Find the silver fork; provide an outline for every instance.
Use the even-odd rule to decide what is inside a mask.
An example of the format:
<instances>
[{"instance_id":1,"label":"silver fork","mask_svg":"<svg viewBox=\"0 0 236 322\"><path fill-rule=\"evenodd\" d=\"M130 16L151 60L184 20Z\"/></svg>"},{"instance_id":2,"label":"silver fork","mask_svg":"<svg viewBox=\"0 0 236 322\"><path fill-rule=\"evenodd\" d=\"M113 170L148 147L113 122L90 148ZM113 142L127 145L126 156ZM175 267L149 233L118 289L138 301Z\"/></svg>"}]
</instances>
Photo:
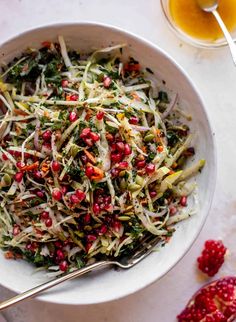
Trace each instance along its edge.
<instances>
[{"instance_id":1,"label":"silver fork","mask_svg":"<svg viewBox=\"0 0 236 322\"><path fill-rule=\"evenodd\" d=\"M155 236L149 236L142 240L141 239L140 245L133 250L132 255L128 256L124 256L115 261L113 257L111 260L100 261L69 273L33 288L18 295L1 303L0 304L0 311L1 311L15 304L27 299L34 297L40 293L66 281L71 280L77 277L79 277L94 270L108 266L115 266L119 267L123 269L128 269L132 267L149 255L160 240L160 238Z\"/></svg>"}]
</instances>

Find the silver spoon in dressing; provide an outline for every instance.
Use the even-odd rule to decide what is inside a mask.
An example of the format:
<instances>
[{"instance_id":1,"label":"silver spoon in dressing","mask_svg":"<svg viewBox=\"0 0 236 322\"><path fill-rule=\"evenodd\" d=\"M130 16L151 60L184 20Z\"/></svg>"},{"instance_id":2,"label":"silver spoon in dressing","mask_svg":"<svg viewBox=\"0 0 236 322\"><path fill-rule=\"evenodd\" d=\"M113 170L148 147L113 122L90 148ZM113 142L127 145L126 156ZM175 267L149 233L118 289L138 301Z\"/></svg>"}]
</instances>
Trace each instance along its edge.
<instances>
[{"instance_id":1,"label":"silver spoon in dressing","mask_svg":"<svg viewBox=\"0 0 236 322\"><path fill-rule=\"evenodd\" d=\"M213 14L222 30L223 33L229 46L234 63L236 66L236 45L233 40L229 32L224 23L217 10L218 6L218 0L197 0L197 2L201 9L209 13L211 12Z\"/></svg>"}]
</instances>

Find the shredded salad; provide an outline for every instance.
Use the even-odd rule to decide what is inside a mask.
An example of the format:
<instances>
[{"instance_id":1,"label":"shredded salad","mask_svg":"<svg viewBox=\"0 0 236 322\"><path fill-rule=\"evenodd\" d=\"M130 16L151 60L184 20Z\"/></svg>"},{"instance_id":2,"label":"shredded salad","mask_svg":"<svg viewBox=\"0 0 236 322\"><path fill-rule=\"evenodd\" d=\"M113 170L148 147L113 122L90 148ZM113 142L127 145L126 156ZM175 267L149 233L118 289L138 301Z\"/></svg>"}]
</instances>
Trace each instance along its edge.
<instances>
[{"instance_id":1,"label":"shredded salad","mask_svg":"<svg viewBox=\"0 0 236 322\"><path fill-rule=\"evenodd\" d=\"M193 136L187 124L189 117L183 112L178 103L178 96L167 92L154 81L155 76L149 68L143 69L133 57L124 60L123 55L125 48L123 44L99 50L89 54L68 50L63 37L59 36L58 43L44 42L39 50L29 49L19 58L3 68L0 85L1 116L0 123L0 246L5 252L5 258L23 258L33 263L40 268L46 268L55 276L104 258L122 256L129 253L145 237L150 234L159 236L161 245L167 243L174 231L176 223L189 217L195 212L194 208L188 206L188 201L196 187L195 181L188 178L195 176L203 167L206 161L198 160L186 165L189 158L193 158L195 151L191 143Z\"/></svg>"}]
</instances>

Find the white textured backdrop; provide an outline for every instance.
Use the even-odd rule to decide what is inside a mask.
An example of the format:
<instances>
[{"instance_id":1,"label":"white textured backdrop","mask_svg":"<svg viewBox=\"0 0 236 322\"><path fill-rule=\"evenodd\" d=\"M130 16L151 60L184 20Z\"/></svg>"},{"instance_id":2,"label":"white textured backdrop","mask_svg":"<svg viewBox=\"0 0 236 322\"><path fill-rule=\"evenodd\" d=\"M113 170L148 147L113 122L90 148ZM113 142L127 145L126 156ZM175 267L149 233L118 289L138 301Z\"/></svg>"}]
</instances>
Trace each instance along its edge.
<instances>
[{"instance_id":1,"label":"white textured backdrop","mask_svg":"<svg viewBox=\"0 0 236 322\"><path fill-rule=\"evenodd\" d=\"M162 279L151 286L133 295L115 302L92 306L63 306L48 304L34 300L17 306L4 312L5 316L9 322L139 322L174 322L176 314L180 311L191 295L199 288L203 281L196 276L195 262L205 239L214 238L222 238L231 251L226 262L220 274L234 274L236 267L236 253L235 249L236 229L236 144L236 69L233 65L227 48L211 51L194 48L184 43L175 37L168 28L161 13L159 0L16 0L0 0L0 43L30 27L54 22L73 21L79 21L83 20L104 22L118 26L143 36L157 44L174 57L188 72L200 90L207 105L207 109L215 132L218 151L218 169L217 186L212 208L206 224L198 239L188 253L180 263ZM0 301L14 294L0 287Z\"/></svg>"}]
</instances>

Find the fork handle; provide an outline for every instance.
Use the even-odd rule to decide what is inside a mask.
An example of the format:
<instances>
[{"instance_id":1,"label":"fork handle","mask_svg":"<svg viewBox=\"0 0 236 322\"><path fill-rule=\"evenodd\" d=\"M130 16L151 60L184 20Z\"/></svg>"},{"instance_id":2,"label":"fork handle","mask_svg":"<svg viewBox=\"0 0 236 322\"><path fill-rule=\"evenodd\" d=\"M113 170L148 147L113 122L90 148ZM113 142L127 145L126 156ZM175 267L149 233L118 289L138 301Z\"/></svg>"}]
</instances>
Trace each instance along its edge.
<instances>
[{"instance_id":1,"label":"fork handle","mask_svg":"<svg viewBox=\"0 0 236 322\"><path fill-rule=\"evenodd\" d=\"M115 262L109 261L100 261L82 268L66 274L60 277L35 287L16 296L1 303L0 304L0 311L1 311L15 304L27 299L34 297L40 293L53 287L64 282L81 276L96 269L115 264Z\"/></svg>"}]
</instances>

